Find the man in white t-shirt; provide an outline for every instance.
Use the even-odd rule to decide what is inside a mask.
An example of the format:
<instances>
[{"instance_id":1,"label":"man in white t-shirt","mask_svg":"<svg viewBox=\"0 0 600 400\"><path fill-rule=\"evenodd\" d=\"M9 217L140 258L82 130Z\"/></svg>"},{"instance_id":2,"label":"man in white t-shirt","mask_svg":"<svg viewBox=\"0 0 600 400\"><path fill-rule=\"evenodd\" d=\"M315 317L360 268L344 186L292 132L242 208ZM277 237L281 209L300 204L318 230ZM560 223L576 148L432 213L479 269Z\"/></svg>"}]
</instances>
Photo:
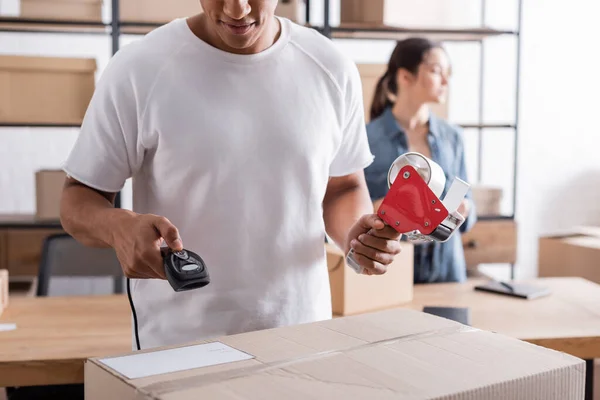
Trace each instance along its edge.
<instances>
[{"instance_id":1,"label":"man in white t-shirt","mask_svg":"<svg viewBox=\"0 0 600 400\"><path fill-rule=\"evenodd\" d=\"M360 77L354 63L342 55L329 40L315 31L274 16L277 0L201 0L203 14L169 23L117 52L102 75L84 120L80 134L63 168L69 176L64 191L61 217L64 228L79 241L90 246L114 247L130 284L141 348L182 343L206 338L331 318L331 299L324 245L325 231L344 252L353 248L366 274L382 274L400 250L399 235L374 215L362 169L373 162L366 136ZM160 249L163 240L172 250L189 249L204 258L212 282L203 288L176 293L165 278ZM129 177L133 177L133 211L114 208L113 199Z\"/></svg>"}]
</instances>

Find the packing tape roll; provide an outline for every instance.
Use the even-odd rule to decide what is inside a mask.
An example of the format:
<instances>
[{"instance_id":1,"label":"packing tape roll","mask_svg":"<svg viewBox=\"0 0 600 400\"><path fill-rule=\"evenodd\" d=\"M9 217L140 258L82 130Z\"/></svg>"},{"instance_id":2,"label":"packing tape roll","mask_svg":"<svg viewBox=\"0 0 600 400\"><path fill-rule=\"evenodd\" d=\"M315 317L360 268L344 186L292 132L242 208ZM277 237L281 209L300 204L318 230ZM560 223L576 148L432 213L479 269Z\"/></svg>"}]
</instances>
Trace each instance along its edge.
<instances>
[{"instance_id":1,"label":"packing tape roll","mask_svg":"<svg viewBox=\"0 0 600 400\"><path fill-rule=\"evenodd\" d=\"M400 171L404 166L409 165L416 169L417 172L436 196L440 198L444 190L446 182L446 178L443 170L436 162L417 152L408 152L399 156L392 164L388 172L388 186L391 187Z\"/></svg>"}]
</instances>

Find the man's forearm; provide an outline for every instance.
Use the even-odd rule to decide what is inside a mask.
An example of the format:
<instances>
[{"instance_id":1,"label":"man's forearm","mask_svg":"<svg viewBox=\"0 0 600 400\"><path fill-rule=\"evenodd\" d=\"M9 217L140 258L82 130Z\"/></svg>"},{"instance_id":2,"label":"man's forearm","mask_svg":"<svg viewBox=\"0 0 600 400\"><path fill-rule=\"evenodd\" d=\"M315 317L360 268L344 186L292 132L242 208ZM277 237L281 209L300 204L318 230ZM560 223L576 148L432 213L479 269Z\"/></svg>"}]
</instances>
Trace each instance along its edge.
<instances>
[{"instance_id":1,"label":"man's forearm","mask_svg":"<svg viewBox=\"0 0 600 400\"><path fill-rule=\"evenodd\" d=\"M364 215L373 213L373 206L366 185L359 183L339 190L333 190L332 193L328 193L323 204L324 217L327 234L333 239L337 246L345 252L349 251L349 244L347 241L348 233L355 223Z\"/></svg>"},{"instance_id":2,"label":"man's forearm","mask_svg":"<svg viewBox=\"0 0 600 400\"><path fill-rule=\"evenodd\" d=\"M109 194L102 194L81 184L68 180L63 191L61 203L61 223L66 232L85 245L92 247L111 247L113 230L123 218L130 218L133 214L129 210L115 209L112 202L113 196Z\"/></svg>"}]
</instances>

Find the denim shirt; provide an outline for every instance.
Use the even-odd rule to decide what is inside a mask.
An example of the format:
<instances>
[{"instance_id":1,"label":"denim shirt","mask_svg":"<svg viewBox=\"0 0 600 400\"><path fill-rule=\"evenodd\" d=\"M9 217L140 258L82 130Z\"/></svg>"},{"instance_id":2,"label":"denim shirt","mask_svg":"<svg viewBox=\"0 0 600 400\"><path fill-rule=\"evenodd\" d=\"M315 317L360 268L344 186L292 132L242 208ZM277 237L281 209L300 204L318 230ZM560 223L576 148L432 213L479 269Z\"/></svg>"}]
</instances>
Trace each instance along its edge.
<instances>
[{"instance_id":1,"label":"denim shirt","mask_svg":"<svg viewBox=\"0 0 600 400\"><path fill-rule=\"evenodd\" d=\"M466 195L470 200L470 212L462 226L448 241L443 243L431 242L415 245L414 264L414 283L451 282L461 282L466 280L466 266L461 238L461 234L471 229L476 221L476 212L472 197L471 191ZM398 156L409 151L406 136L392 113L391 108L387 108L382 115L371 121L367 126L368 139L371 150L375 157L373 163L364 170L372 201L385 197L388 190L387 176L390 166ZM442 195L442 200L456 176L468 183L465 163L464 148L460 129L430 113L428 139L432 160L439 164L446 176L446 185Z\"/></svg>"}]
</instances>

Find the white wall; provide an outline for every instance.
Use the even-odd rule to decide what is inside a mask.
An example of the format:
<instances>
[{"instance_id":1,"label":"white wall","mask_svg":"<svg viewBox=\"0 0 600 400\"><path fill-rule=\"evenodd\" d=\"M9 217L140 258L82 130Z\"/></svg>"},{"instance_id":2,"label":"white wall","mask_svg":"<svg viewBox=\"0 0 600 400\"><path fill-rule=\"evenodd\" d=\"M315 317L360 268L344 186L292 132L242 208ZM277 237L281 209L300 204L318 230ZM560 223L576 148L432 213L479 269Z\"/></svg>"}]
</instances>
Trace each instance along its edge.
<instances>
[{"instance_id":1,"label":"white wall","mask_svg":"<svg viewBox=\"0 0 600 400\"><path fill-rule=\"evenodd\" d=\"M596 203L600 196L600 167L594 152L599 140L593 120L596 103L593 96L600 88L600 81L595 69L598 59L592 49L597 48L598 29L593 30L593 3L588 0L524 0L521 90L521 109L517 206L517 219L519 223L519 261L517 268L519 278L533 276L536 271L537 236L541 233L582 223L600 223L600 207ZM34 171L40 168L57 168L66 157L77 135L77 129L54 129L0 128L0 213L34 213L35 198ZM516 50L514 37L506 36L486 40L484 81L486 89L484 115L486 123L513 123L515 116L515 72ZM0 33L0 54L22 54L97 57L100 75L110 56L110 40L108 36L95 35ZM476 123L478 118L479 46L475 43L448 43L447 48L451 57L455 74L451 82L450 119L457 123ZM494 129L483 132L482 183L502 186L506 192L502 207L504 213L512 214L512 159L514 144L512 131ZM394 45L393 41L358 41L336 40L345 53L358 62L386 62ZM516 0L487 0L487 24L497 28L516 29ZM470 179L475 183L477 176L477 131L467 130L465 134ZM18 11L18 0L0 0L0 13L14 13ZM312 0L311 19L316 23L322 21L322 6L320 1ZM332 0L331 13L334 25L339 21L339 0ZM124 206L130 208L130 184L124 192ZM488 272L503 274L507 269L491 265ZM585 182L590 178L595 179L596 187ZM106 6L103 14L107 18L110 10ZM138 38L126 37L123 44ZM473 7L478 7L478 0L473 0ZM549 200L557 201L553 206L548 205Z\"/></svg>"},{"instance_id":2,"label":"white wall","mask_svg":"<svg viewBox=\"0 0 600 400\"><path fill-rule=\"evenodd\" d=\"M596 2L585 0L525 0L524 17L521 118L521 130L519 138L519 170L517 215L520 224L519 263L525 275L536 272L538 235L566 229L572 225L585 224L600 225L600 128L598 116L600 85L598 43L600 28L597 23L599 7Z\"/></svg>"}]
</instances>

